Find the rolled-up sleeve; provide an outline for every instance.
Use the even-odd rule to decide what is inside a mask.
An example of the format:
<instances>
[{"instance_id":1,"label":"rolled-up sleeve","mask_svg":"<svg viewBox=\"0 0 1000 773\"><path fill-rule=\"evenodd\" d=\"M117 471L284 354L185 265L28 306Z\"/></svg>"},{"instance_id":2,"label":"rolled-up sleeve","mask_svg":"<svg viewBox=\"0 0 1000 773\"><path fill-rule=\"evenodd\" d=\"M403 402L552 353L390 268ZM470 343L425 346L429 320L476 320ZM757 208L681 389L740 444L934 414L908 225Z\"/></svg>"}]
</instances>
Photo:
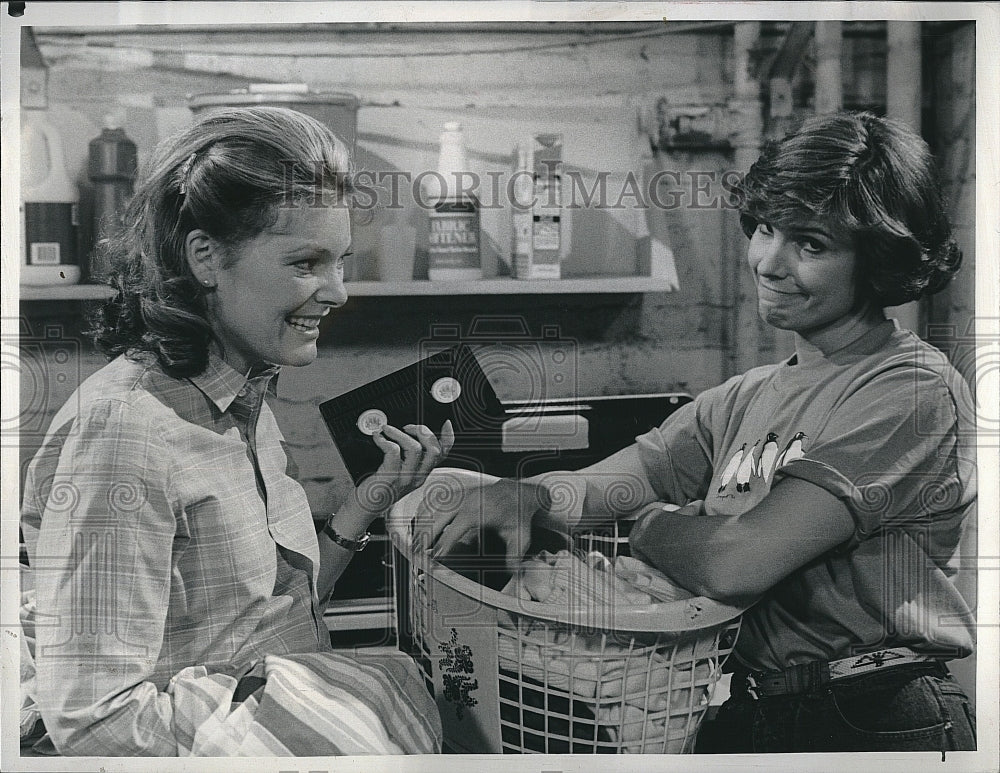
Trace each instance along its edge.
<instances>
[{"instance_id":1,"label":"rolled-up sleeve","mask_svg":"<svg viewBox=\"0 0 1000 773\"><path fill-rule=\"evenodd\" d=\"M960 445L963 431L958 422L970 399L964 390L952 391L937 373L922 369L894 369L882 373L852 393L833 410L819 438L802 458L789 462L776 471L775 478L794 477L807 480L830 491L847 505L856 523L855 542L867 538L885 526L916 526L934 521L939 529L949 517L961 521L976 495L975 462Z\"/></svg>"}]
</instances>

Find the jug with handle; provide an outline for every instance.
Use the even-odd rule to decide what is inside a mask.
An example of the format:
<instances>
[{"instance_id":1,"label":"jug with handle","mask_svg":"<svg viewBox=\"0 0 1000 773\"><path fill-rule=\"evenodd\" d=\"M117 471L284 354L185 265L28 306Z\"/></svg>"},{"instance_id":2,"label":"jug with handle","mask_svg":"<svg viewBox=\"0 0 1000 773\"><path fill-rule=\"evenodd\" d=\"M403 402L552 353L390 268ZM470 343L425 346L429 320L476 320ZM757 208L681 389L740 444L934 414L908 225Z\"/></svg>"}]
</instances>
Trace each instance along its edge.
<instances>
[{"instance_id":1,"label":"jug with handle","mask_svg":"<svg viewBox=\"0 0 1000 773\"><path fill-rule=\"evenodd\" d=\"M26 285L64 285L77 283L80 279L77 238L79 191L67 173L61 137L57 129L47 121L41 111L25 110L22 114L21 157L21 220L23 249L19 282Z\"/></svg>"}]
</instances>

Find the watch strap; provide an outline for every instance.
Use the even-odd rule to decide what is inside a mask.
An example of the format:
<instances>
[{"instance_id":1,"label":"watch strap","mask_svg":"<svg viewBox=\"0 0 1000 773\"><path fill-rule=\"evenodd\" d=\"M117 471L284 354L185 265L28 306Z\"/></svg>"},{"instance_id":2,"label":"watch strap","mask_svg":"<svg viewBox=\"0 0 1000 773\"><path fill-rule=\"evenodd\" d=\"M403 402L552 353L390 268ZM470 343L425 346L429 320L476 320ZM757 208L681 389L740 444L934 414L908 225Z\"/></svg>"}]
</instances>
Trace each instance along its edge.
<instances>
[{"instance_id":1,"label":"watch strap","mask_svg":"<svg viewBox=\"0 0 1000 773\"><path fill-rule=\"evenodd\" d=\"M356 539L348 539L337 532L333 527L330 518L328 518L322 530L334 543L346 549L354 552L358 552L364 549L367 545L371 538L371 534L366 531L361 536Z\"/></svg>"}]
</instances>

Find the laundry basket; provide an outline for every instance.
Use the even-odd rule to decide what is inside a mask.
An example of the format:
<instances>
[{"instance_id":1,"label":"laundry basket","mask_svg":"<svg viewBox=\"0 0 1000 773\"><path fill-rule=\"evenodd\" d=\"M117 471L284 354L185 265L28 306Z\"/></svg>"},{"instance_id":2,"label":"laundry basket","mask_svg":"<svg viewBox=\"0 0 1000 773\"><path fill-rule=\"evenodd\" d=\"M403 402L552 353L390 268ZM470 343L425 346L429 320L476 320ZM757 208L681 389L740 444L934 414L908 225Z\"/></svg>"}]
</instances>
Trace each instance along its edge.
<instances>
[{"instance_id":1,"label":"laundry basket","mask_svg":"<svg viewBox=\"0 0 1000 773\"><path fill-rule=\"evenodd\" d=\"M700 597L638 606L619 603L602 606L540 604L490 589L434 561L424 549L411 543L409 527L421 494L417 491L397 504L390 519L396 616L400 647L415 657L440 710L446 750L464 753L690 753L724 661L734 646L743 609ZM613 558L626 539L614 531L585 536L587 549L600 548Z\"/></svg>"}]
</instances>

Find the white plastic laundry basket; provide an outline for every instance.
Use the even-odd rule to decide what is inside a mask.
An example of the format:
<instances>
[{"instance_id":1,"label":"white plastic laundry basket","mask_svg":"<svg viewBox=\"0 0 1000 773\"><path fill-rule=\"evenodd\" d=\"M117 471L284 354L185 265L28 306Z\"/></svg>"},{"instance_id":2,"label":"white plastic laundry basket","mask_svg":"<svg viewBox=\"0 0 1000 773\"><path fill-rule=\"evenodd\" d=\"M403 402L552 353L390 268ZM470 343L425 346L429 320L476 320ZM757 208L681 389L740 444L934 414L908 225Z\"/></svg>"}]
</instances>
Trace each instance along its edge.
<instances>
[{"instance_id":1,"label":"white plastic laundry basket","mask_svg":"<svg viewBox=\"0 0 1000 773\"><path fill-rule=\"evenodd\" d=\"M410 651L420 665L440 710L446 750L468 753L690 753L724 660L735 644L742 609L701 597L639 606L617 603L599 608L528 601L490 589L430 559L427 552L411 543L409 527L422 493L415 492L398 503L390 519L397 622L401 648ZM611 558L625 540L612 529L607 535L588 535L584 550L599 549Z\"/></svg>"}]
</instances>

